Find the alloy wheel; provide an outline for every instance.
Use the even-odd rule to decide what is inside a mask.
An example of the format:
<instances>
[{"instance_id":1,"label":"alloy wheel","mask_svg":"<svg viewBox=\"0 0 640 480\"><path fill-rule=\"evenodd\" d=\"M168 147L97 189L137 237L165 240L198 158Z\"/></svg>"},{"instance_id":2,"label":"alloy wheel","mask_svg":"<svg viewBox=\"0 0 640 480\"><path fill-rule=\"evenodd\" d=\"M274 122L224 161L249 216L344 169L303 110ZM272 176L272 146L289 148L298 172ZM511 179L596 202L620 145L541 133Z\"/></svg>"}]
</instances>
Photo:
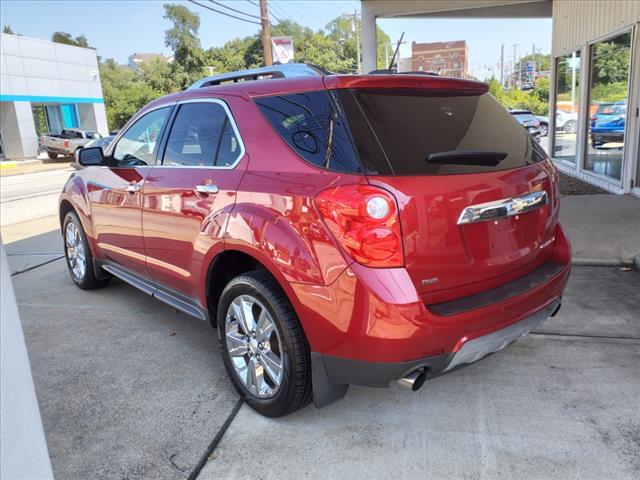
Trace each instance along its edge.
<instances>
[{"instance_id":1,"label":"alloy wheel","mask_svg":"<svg viewBox=\"0 0 640 480\"><path fill-rule=\"evenodd\" d=\"M282 383L284 371L282 344L276 323L262 303L251 295L243 294L235 298L230 305L227 312L225 326L225 338L228 353L236 374L250 393L260 398L270 398L276 394Z\"/></svg>"},{"instance_id":2,"label":"alloy wheel","mask_svg":"<svg viewBox=\"0 0 640 480\"><path fill-rule=\"evenodd\" d=\"M84 278L86 270L86 256L83 241L79 230L75 223L72 221L67 224L65 234L66 254L74 276L79 281Z\"/></svg>"}]
</instances>

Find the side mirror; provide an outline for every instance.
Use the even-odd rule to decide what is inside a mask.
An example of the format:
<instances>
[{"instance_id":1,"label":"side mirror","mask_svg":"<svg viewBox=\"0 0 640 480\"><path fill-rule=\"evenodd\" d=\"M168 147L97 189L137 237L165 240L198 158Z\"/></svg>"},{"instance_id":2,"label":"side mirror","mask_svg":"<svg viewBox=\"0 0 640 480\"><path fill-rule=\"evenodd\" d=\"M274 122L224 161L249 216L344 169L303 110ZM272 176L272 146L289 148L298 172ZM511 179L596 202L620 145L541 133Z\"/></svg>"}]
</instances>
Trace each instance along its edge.
<instances>
[{"instance_id":1,"label":"side mirror","mask_svg":"<svg viewBox=\"0 0 640 480\"><path fill-rule=\"evenodd\" d=\"M83 166L99 166L103 164L105 159L103 151L101 147L89 147L87 148L83 148L76 151L75 155L77 163Z\"/></svg>"}]
</instances>

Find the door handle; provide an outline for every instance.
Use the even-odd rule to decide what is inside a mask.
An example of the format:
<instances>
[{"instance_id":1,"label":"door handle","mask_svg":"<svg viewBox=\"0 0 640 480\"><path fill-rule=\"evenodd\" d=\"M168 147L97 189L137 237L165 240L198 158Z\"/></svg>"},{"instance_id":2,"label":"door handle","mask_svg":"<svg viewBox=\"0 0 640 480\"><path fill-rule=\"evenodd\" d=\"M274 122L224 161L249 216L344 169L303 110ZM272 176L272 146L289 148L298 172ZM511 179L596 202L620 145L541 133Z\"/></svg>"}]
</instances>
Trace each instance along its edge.
<instances>
[{"instance_id":1,"label":"door handle","mask_svg":"<svg viewBox=\"0 0 640 480\"><path fill-rule=\"evenodd\" d=\"M200 184L202 185L197 185L194 189L196 193L206 195L219 193L219 189L218 186L210 184Z\"/></svg>"},{"instance_id":2,"label":"door handle","mask_svg":"<svg viewBox=\"0 0 640 480\"><path fill-rule=\"evenodd\" d=\"M126 186L126 191L133 194L134 193L136 193L140 191L140 185L138 184L130 184Z\"/></svg>"}]
</instances>

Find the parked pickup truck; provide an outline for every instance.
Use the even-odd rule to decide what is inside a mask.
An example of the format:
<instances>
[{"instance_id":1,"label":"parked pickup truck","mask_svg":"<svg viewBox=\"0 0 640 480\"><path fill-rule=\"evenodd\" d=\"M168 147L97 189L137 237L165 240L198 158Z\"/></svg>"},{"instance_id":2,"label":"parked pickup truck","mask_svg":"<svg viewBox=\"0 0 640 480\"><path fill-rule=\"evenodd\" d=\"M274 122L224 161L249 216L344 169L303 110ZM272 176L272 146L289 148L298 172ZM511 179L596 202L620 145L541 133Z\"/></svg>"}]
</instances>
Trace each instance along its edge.
<instances>
[{"instance_id":1,"label":"parked pickup truck","mask_svg":"<svg viewBox=\"0 0 640 480\"><path fill-rule=\"evenodd\" d=\"M47 152L50 159L56 159L58 155L69 156L74 154L78 149L83 147L94 139L102 138L100 134L96 132L77 129L63 129L60 135L49 134L41 136L41 145Z\"/></svg>"}]
</instances>

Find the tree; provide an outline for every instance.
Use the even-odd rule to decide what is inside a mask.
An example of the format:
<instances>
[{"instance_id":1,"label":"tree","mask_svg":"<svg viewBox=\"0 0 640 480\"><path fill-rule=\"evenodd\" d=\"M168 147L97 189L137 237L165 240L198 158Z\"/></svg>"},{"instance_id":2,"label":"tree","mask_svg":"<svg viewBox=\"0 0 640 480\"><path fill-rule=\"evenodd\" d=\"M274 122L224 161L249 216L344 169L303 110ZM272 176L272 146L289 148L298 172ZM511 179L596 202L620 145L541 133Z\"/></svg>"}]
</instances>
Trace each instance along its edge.
<instances>
[{"instance_id":1,"label":"tree","mask_svg":"<svg viewBox=\"0 0 640 480\"><path fill-rule=\"evenodd\" d=\"M4 25L2 32L2 33L7 34L14 34L14 33L10 25Z\"/></svg>"},{"instance_id":2,"label":"tree","mask_svg":"<svg viewBox=\"0 0 640 480\"><path fill-rule=\"evenodd\" d=\"M173 24L172 28L165 31L165 45L174 51L174 59L172 72L178 85L183 88L202 77L205 64L205 57L200 45L198 34L200 23L199 15L192 12L182 5L164 4L165 13L163 18L170 20Z\"/></svg>"},{"instance_id":3,"label":"tree","mask_svg":"<svg viewBox=\"0 0 640 480\"><path fill-rule=\"evenodd\" d=\"M359 18L349 15L344 15L336 18L327 24L325 28L329 37L335 42L335 46L343 59L353 59L353 65L351 70L355 72L357 65L356 60L357 54L355 28L357 24L361 49L362 52L362 38L361 23ZM391 44L390 38L378 25L376 34L377 42L377 64L378 68L386 68L386 58L388 57L390 62L392 51L396 46ZM391 48L390 53L385 54L385 49Z\"/></svg>"},{"instance_id":4,"label":"tree","mask_svg":"<svg viewBox=\"0 0 640 480\"><path fill-rule=\"evenodd\" d=\"M164 92L155 89L145 82L139 73L127 66L118 65L113 59L109 59L99 65L100 73L108 120L111 129L121 128L137 111L152 100L162 95Z\"/></svg>"},{"instance_id":5,"label":"tree","mask_svg":"<svg viewBox=\"0 0 640 480\"><path fill-rule=\"evenodd\" d=\"M74 38L70 33L59 31L53 33L51 40L56 43L58 43L76 46L87 48L92 48L88 43L86 36L82 33Z\"/></svg>"}]
</instances>

